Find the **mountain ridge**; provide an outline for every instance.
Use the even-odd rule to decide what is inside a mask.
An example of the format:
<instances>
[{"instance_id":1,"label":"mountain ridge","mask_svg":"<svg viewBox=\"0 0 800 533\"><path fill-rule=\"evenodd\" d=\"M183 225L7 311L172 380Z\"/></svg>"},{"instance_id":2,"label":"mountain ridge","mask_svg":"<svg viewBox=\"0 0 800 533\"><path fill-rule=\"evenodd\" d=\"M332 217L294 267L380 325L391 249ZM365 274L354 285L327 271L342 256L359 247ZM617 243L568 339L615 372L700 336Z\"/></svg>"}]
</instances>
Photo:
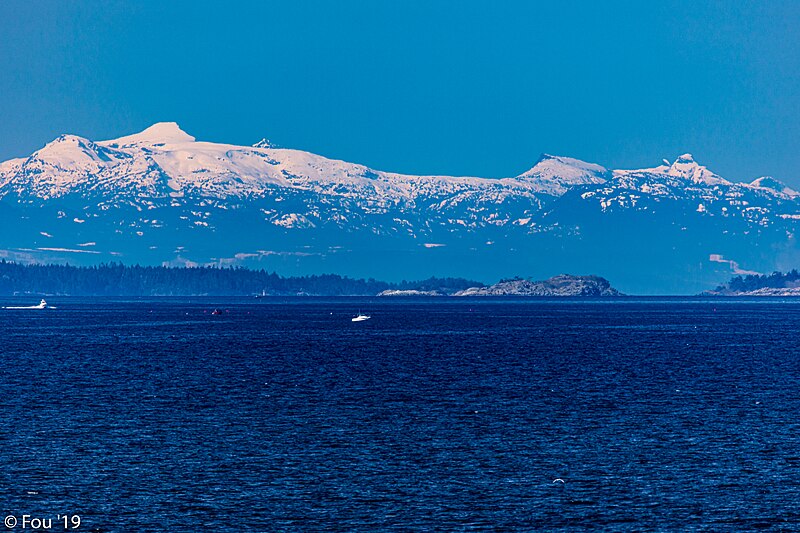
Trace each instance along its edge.
<instances>
[{"instance_id":1,"label":"mountain ridge","mask_svg":"<svg viewBox=\"0 0 800 533\"><path fill-rule=\"evenodd\" d=\"M534 183L536 192L563 194L564 186L548 182L555 181L572 185L597 184L621 177L648 174L685 179L691 182L712 185L736 185L744 187L764 188L758 180L768 180L779 183L782 188L768 187L779 192L787 188L790 195L797 193L772 177L759 177L750 182L732 183L695 162L691 153L681 154L673 163L638 169L607 169L601 165L574 158L543 153L530 169L516 176L483 178L468 176L453 176L426 174L412 175L373 169L366 166L320 156L300 150L281 148L264 138L251 146L243 146L197 141L195 137L183 131L176 122L159 122L138 133L104 141L94 141L76 135L62 134L28 157L16 158L0 163L0 174L8 180L7 174L15 167L38 162L51 163L55 170L66 170L64 163L71 165L83 163L101 166L125 162L135 155L147 159L147 155L158 157L159 148L164 152L191 149L229 154L240 152L244 154L253 153L268 156L274 150L301 160L294 164L314 166L323 160L340 171L327 177L366 177L375 174L393 179L432 178L470 182L481 181L514 183L520 185ZM186 167L168 169L176 174L186 171ZM256 169L246 166L248 161L235 161L251 171ZM263 163L275 165L275 161L265 157ZM145 154L130 154L131 149L141 150ZM272 176L272 182L286 184ZM353 169L357 171L354 175L346 174ZM96 167L89 170L100 170Z\"/></svg>"},{"instance_id":2,"label":"mountain ridge","mask_svg":"<svg viewBox=\"0 0 800 533\"><path fill-rule=\"evenodd\" d=\"M344 274L381 277L456 275L486 280L499 277L508 270L529 272L542 279L564 271L592 271L618 280L622 291L698 292L721 281L736 263L746 270L768 271L800 257L795 237L800 213L800 194L774 178L762 177L747 183L732 183L700 164L688 153L652 168L620 170L564 156L542 154L530 169L514 177L491 178L399 174L275 145L264 138L252 147L199 141L172 122L157 123L136 134L103 141L63 134L29 156L0 163L0 219L10 230L0 237L0 257L17 260L89 263L106 260L160 264L201 264L263 266L285 269L288 274L306 274L334 268Z\"/></svg>"}]
</instances>

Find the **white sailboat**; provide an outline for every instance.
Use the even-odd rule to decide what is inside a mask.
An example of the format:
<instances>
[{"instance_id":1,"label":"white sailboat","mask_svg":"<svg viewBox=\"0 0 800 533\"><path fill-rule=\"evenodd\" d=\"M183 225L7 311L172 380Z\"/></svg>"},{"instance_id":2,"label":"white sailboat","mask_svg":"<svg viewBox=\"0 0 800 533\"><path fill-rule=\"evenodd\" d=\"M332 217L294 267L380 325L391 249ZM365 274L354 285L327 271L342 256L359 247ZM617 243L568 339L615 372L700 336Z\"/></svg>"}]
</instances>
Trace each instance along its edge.
<instances>
[{"instance_id":1,"label":"white sailboat","mask_svg":"<svg viewBox=\"0 0 800 533\"><path fill-rule=\"evenodd\" d=\"M51 309L55 309L55 307L48 305L44 298L42 299L38 305L30 306L9 306L3 307L3 309L10 310L32 310Z\"/></svg>"},{"instance_id":2,"label":"white sailboat","mask_svg":"<svg viewBox=\"0 0 800 533\"><path fill-rule=\"evenodd\" d=\"M352 322L357 322L369 320L371 317L368 315L362 314L360 311L356 316L351 319Z\"/></svg>"}]
</instances>

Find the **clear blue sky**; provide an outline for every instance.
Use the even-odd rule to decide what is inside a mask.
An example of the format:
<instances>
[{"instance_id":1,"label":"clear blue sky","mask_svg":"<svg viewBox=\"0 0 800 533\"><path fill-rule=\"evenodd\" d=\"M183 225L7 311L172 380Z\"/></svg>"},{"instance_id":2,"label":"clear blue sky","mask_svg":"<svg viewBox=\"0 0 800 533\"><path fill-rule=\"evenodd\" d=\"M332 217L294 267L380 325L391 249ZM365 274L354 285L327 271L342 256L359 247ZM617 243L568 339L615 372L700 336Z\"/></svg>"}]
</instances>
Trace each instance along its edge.
<instances>
[{"instance_id":1,"label":"clear blue sky","mask_svg":"<svg viewBox=\"0 0 800 533\"><path fill-rule=\"evenodd\" d=\"M748 180L767 173L800 187L800 2L697 1L629 2L528 2L412 1L158 2L6 0L0 3L0 160L28 154L61 133L74 133L98 140L135 132L157 121L175 121L199 139L250 145L265 136L277 143L392 171L487 176L514 176L530 167L541 152L573 156L617 168L653 165L686 151L729 179Z\"/></svg>"}]
</instances>

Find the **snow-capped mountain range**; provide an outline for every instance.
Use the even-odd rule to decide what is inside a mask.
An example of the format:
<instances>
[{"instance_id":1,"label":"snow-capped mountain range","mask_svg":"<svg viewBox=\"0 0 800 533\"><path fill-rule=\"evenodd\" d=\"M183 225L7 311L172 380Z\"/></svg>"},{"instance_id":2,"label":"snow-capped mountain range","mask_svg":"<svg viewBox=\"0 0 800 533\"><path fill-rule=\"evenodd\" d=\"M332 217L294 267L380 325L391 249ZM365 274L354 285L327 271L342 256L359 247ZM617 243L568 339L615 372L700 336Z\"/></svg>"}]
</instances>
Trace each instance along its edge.
<instances>
[{"instance_id":1,"label":"snow-capped mountain range","mask_svg":"<svg viewBox=\"0 0 800 533\"><path fill-rule=\"evenodd\" d=\"M249 147L198 141L173 123L158 123L139 133L104 142L64 134L29 156L0 163L0 257L24 261L65 261L84 264L115 260L127 263L242 265L275 269L284 274L332 272L389 279L435 275L459 275L491 280L510 275L548 276L562 272L603 274L625 292L690 292L718 282L734 272L782 268L796 259L795 231L800 215L800 193L768 176L746 183L732 183L698 163L688 153L649 169L613 170L572 158L545 155L527 172L508 178L413 176L381 171L297 150L279 148L265 139Z\"/></svg>"}]
</instances>

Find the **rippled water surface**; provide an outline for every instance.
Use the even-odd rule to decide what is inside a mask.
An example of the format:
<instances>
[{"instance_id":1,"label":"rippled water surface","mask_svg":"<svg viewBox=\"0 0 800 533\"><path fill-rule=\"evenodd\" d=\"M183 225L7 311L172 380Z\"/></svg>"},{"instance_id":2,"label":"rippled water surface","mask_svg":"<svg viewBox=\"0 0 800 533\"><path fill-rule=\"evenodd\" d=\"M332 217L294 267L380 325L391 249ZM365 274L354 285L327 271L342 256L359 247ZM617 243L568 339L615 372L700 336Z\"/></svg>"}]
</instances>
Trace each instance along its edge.
<instances>
[{"instance_id":1,"label":"rippled water surface","mask_svg":"<svg viewBox=\"0 0 800 533\"><path fill-rule=\"evenodd\" d=\"M572 531L592 528L613 531L702 531L797 530L800 519L800 301L667 300L559 301L312 299L225 301L193 300L128 301L52 299L58 310L0 312L0 511L15 517L81 515L80 531L380 531L437 530ZM370 321L353 324L349 318L359 310L372 314Z\"/></svg>"}]
</instances>

